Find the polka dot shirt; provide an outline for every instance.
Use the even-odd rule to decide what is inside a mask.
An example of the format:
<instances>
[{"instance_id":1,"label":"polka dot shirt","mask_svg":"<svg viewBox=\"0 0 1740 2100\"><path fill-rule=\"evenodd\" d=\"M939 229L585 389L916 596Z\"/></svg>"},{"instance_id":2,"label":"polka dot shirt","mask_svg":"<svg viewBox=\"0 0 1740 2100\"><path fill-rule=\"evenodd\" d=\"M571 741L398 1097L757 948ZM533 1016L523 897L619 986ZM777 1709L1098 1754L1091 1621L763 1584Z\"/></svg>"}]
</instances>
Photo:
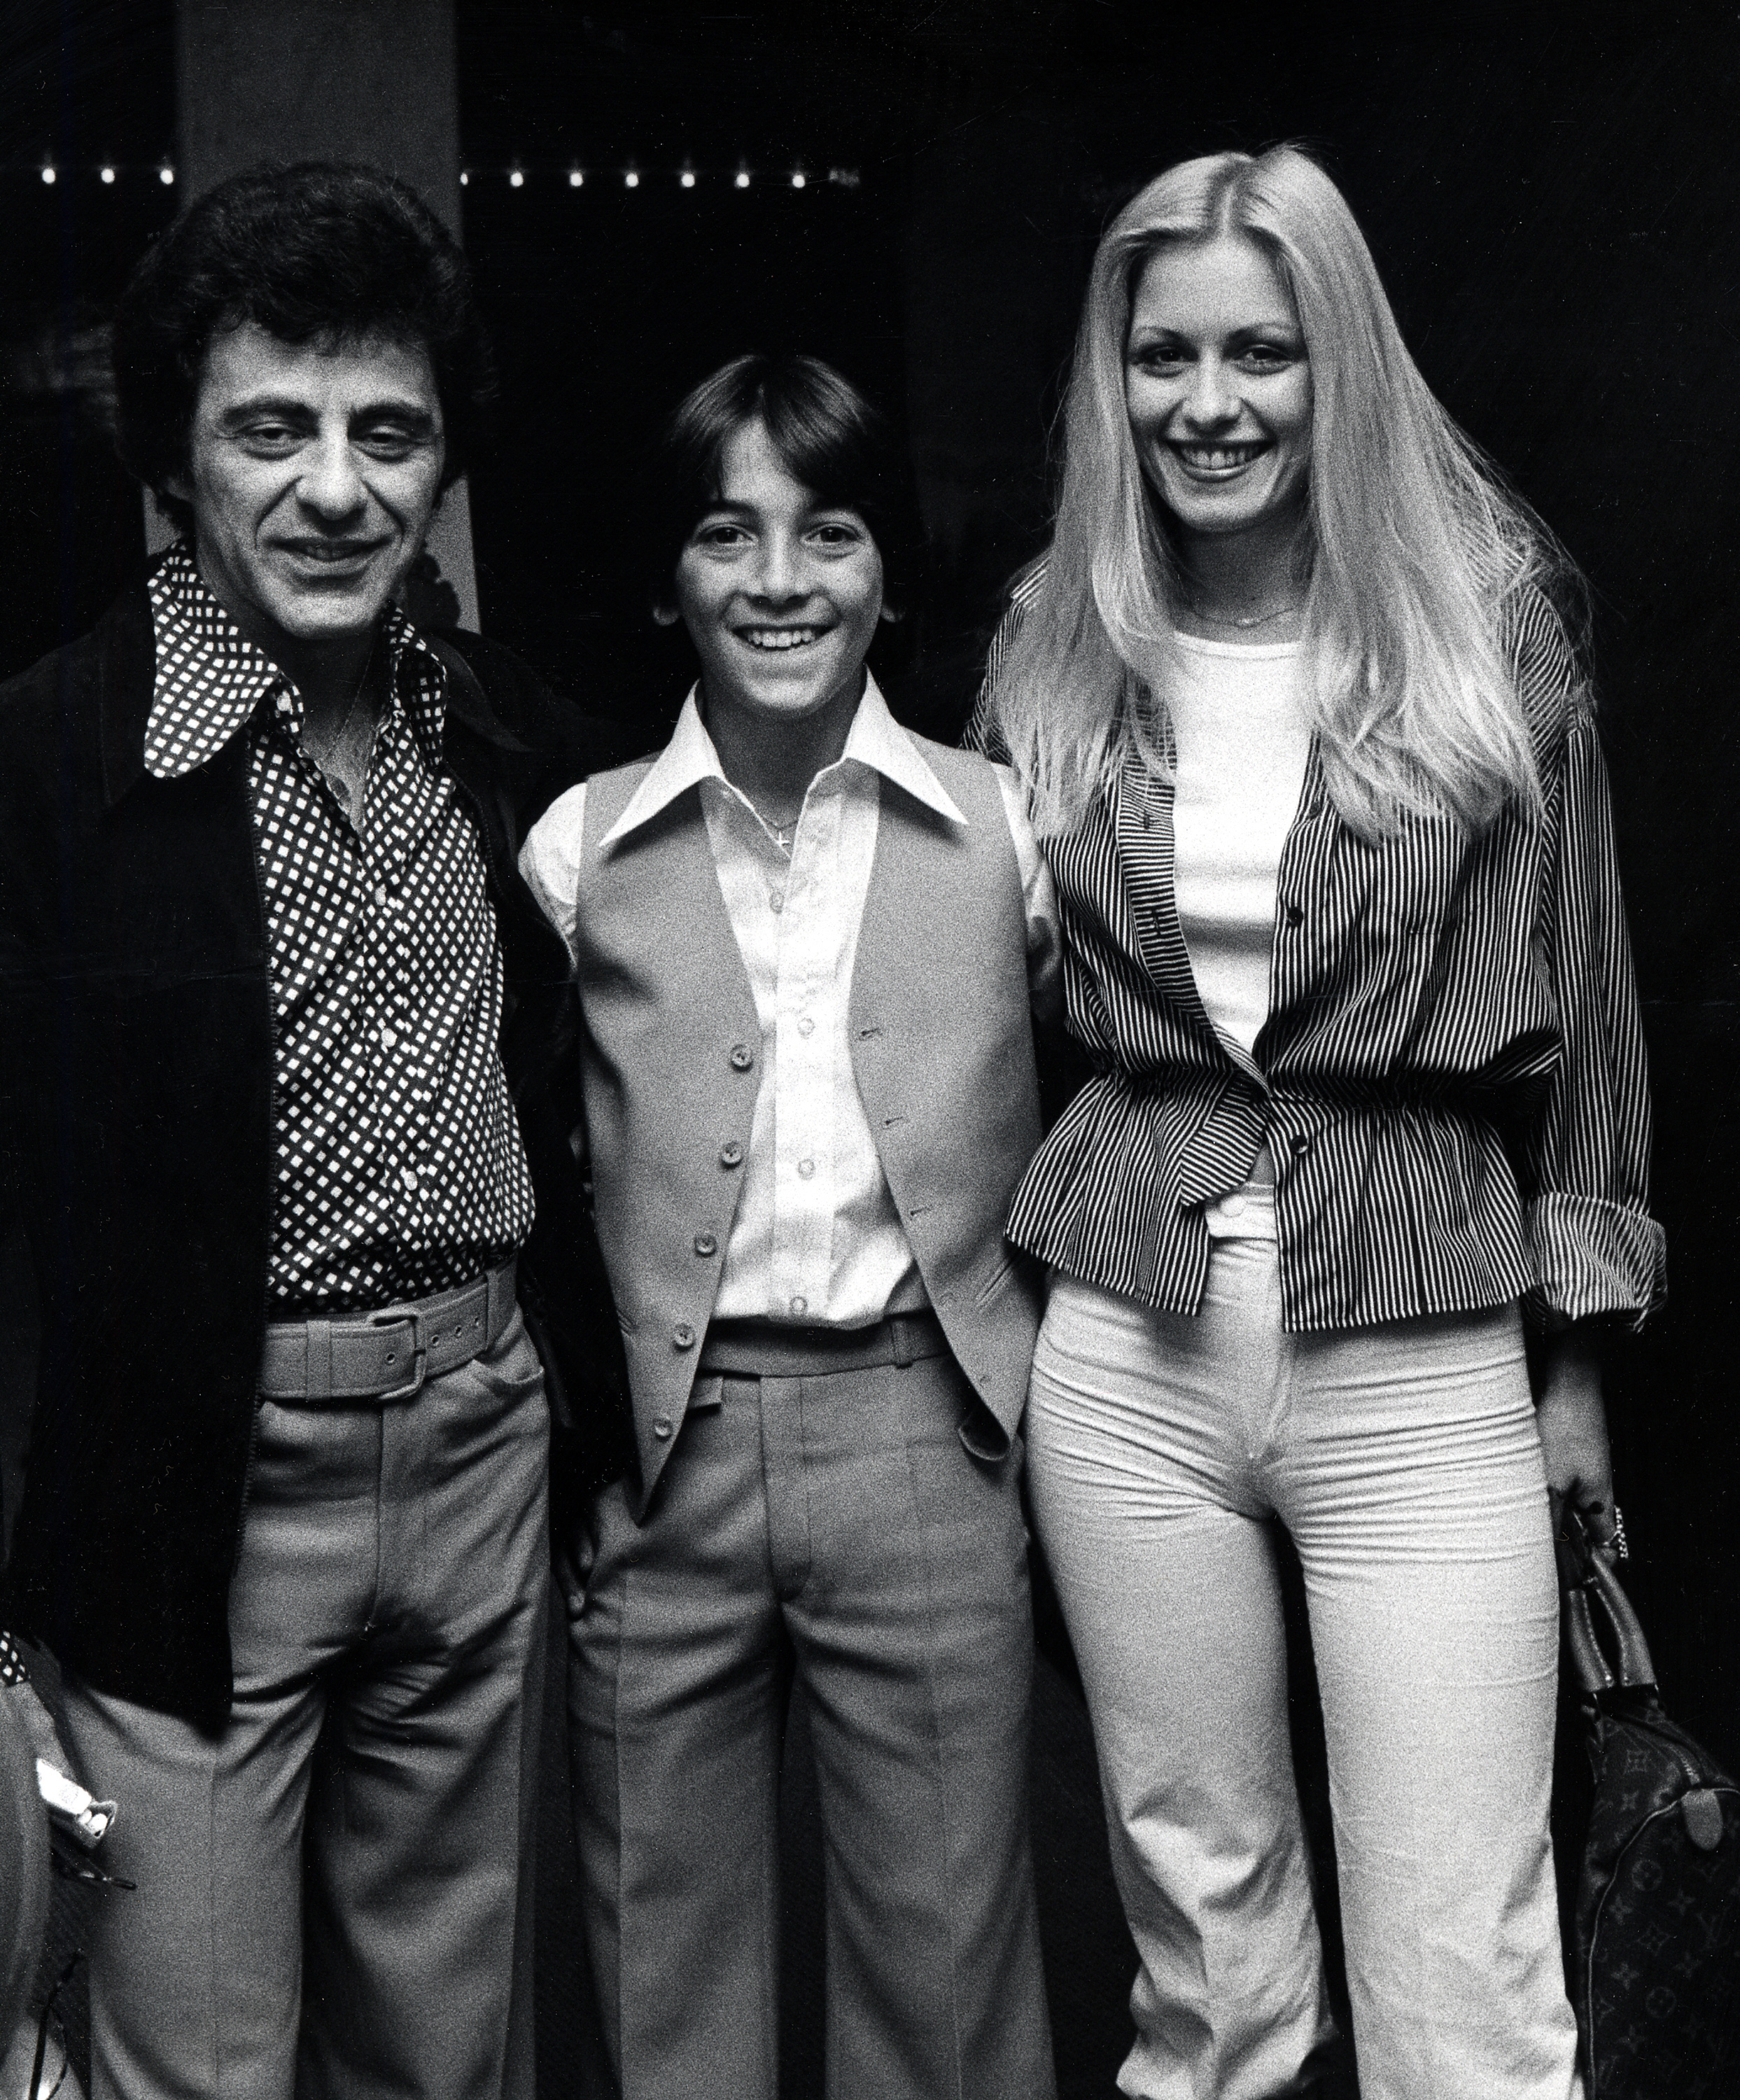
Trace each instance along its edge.
<instances>
[{"instance_id":1,"label":"polka dot shirt","mask_svg":"<svg viewBox=\"0 0 1740 2100\"><path fill-rule=\"evenodd\" d=\"M144 751L148 770L175 778L205 765L240 732L249 739L251 806L269 942L275 1029L275 1190L268 1289L275 1310L372 1308L459 1285L518 1248L532 1223L531 1183L497 1046L503 995L501 956L479 837L460 790L443 765L446 670L396 607L385 622L389 695L373 741L360 820L300 743L303 703L294 686L239 629L203 583L185 545L174 547L151 579L157 669Z\"/></svg>"}]
</instances>

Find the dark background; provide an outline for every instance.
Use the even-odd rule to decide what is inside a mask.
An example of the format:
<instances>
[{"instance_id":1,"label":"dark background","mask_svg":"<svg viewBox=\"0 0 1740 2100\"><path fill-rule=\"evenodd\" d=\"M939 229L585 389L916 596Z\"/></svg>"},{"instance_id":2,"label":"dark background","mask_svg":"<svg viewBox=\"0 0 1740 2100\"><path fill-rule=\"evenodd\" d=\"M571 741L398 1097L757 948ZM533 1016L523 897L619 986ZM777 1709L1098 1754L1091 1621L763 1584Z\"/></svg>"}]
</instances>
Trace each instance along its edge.
<instances>
[{"instance_id":1,"label":"dark background","mask_svg":"<svg viewBox=\"0 0 1740 2100\"><path fill-rule=\"evenodd\" d=\"M1185 154L1295 138L1320 152L1365 227L1407 338L1434 389L1561 535L1593 589L1594 647L1658 1104L1657 1206L1669 1233L1671 1304L1646 1337L1614 1346L1611 1415L1639 1599L1671 1709L1733 1765L1740 1761L1740 1563L1732 1334L1740 1248L1740 995L1733 580L1740 421L1740 29L1730 8L1547 7L1372 22L1321 9L1154 9L1048 0L688 8L459 0L465 231L501 355L500 446L473 483L482 619L575 692L663 735L682 693L668 662L651 651L623 530L644 431L691 381L742 347L801 346L837 361L906 417L933 545L932 588L900 704L937 735L959 723L1003 580L1044 541L1046 439L1092 247L1107 218L1143 179ZM108 458L99 325L127 264L177 201L155 174L175 136L170 8L142 4L7 7L0 64L0 675L87 624L143 552L139 509ZM1128 1954L1108 1896L1086 1745L1060 1679L1046 1671L1036 1802L1048 1953L1065 1977L1077 2089L1104 2089L1121 2050ZM37 171L48 153L68 167L53 187Z\"/></svg>"},{"instance_id":2,"label":"dark background","mask_svg":"<svg viewBox=\"0 0 1740 2100\"><path fill-rule=\"evenodd\" d=\"M1672 1704L1734 1759L1740 1753L1733 1321L1740 1188L1740 958L1733 858L1740 766L1731 619L1740 423L1740 189L1733 153L1740 29L1719 11L1546 7L1433 26L1331 29L1328 15L977 3L947 7L771 8L706 19L657 4L575 15L554 6L460 6L466 232L504 352L504 444L473 495L485 620L553 670L663 730L681 690L610 690L608 633L641 617L636 581L622 569L622 517L644 423L722 357L751 344L813 346L905 410L934 545L933 600L911 704L943 727L967 706L1002 581L1045 537L1046 443L1091 249L1108 214L1152 173L1185 154L1293 137L1321 151L1366 229L1408 338L1436 392L1562 536L1596 594L1595 650L1659 1104L1658 1202L1669 1233L1672 1304L1650 1337L1616 1352L1613 1411L1636 1579ZM853 189L813 180L829 165L857 171ZM706 178L685 192L673 172L686 155ZM757 171L747 192L725 179L741 157ZM798 192L777 179L800 161L813 179ZM576 156L589 173L576 192L561 173ZM615 171L633 158L644 180L629 191Z\"/></svg>"}]
</instances>

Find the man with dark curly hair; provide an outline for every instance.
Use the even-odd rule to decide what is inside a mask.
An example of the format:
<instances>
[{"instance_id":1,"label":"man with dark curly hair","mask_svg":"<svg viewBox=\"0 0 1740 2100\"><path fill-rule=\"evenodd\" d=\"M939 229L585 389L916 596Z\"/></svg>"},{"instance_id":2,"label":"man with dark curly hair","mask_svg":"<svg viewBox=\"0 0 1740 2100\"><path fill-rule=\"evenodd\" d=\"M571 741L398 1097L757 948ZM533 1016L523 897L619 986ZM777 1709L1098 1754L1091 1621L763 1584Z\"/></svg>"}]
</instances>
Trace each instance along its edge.
<instances>
[{"instance_id":1,"label":"man with dark curly hair","mask_svg":"<svg viewBox=\"0 0 1740 2100\"><path fill-rule=\"evenodd\" d=\"M410 191L373 170L313 164L240 176L200 200L145 258L125 297L115 333L121 450L182 536L97 629L0 689L0 1137L34 1254L44 1346L28 1479L0 1621L52 1652L63 1672L64 1739L80 1776L121 1807L104 1864L138 1886L99 1908L90 1976L95 2095L530 2094L525 1859L545 1616L548 1397L533 1328L571 1401L607 1408L621 1352L572 1174L557 1043L566 958L517 881L520 839L557 789L613 755L597 723L558 703L502 648L415 629L396 602L443 491L467 465L491 387L489 354L459 249Z\"/></svg>"}]
</instances>

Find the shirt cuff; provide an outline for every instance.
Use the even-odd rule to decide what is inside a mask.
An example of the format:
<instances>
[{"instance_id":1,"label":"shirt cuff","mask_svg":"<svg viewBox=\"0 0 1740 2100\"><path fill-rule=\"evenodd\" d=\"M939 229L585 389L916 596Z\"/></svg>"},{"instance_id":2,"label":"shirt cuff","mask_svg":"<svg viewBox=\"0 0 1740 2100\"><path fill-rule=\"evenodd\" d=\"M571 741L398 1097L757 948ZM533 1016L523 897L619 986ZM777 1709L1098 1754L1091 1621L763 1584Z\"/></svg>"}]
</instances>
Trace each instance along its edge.
<instances>
[{"instance_id":1,"label":"shirt cuff","mask_svg":"<svg viewBox=\"0 0 1740 2100\"><path fill-rule=\"evenodd\" d=\"M1601 1316L1620 1318L1639 1327L1666 1295L1665 1235L1659 1224L1641 1211L1609 1201L1565 1192L1552 1192L1538 1198L1529 1210L1528 1230L1533 1277L1531 1312L1556 1326Z\"/></svg>"}]
</instances>

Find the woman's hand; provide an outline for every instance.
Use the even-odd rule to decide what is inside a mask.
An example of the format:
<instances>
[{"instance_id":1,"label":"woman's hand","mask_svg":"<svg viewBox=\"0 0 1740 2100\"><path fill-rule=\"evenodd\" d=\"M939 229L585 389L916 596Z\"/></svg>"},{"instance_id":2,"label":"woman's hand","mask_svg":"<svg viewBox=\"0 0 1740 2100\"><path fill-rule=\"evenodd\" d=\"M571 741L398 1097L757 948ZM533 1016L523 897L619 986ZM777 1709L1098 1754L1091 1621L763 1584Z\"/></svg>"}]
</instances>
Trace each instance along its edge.
<instances>
[{"instance_id":1,"label":"woman's hand","mask_svg":"<svg viewBox=\"0 0 1740 2100\"><path fill-rule=\"evenodd\" d=\"M1617 1528L1610 1448L1601 1392L1598 1349L1595 1335L1586 1328L1571 1328L1548 1343L1544 1356L1544 1374L1537 1411L1555 1533L1562 1528L1566 1502L1582 1515L1596 1544L1611 1546Z\"/></svg>"}]
</instances>

